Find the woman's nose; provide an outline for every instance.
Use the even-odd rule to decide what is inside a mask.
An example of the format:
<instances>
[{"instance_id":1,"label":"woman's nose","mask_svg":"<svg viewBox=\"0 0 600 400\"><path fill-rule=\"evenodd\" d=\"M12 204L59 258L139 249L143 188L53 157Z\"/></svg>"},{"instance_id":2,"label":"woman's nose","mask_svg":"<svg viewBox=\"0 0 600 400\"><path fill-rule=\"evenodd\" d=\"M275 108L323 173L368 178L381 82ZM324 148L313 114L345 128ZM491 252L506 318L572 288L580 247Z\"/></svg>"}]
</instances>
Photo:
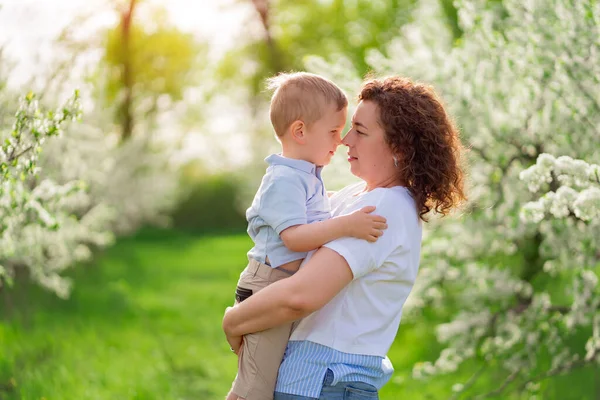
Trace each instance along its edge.
<instances>
[{"instance_id":1,"label":"woman's nose","mask_svg":"<svg viewBox=\"0 0 600 400\"><path fill-rule=\"evenodd\" d=\"M346 135L343 138L341 142L343 145L350 146L351 135L351 131L348 131Z\"/></svg>"}]
</instances>

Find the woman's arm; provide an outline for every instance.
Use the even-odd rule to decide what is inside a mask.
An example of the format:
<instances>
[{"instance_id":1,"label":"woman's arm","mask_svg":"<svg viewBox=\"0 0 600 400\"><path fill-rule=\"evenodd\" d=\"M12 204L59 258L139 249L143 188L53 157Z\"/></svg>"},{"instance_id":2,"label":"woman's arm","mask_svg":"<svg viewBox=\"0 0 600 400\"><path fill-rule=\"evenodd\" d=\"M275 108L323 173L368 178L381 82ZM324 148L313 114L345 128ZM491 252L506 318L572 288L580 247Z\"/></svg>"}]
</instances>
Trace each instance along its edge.
<instances>
[{"instance_id":1,"label":"woman's arm","mask_svg":"<svg viewBox=\"0 0 600 400\"><path fill-rule=\"evenodd\" d=\"M223 320L223 328L233 348L237 351L231 339L235 342L243 335L268 329L284 323L293 321L308 315L322 307L334 297L347 285L353 280L353 274L346 260L335 251L327 248L320 248L313 256L297 273L290 277L273 283L227 311Z\"/></svg>"}]
</instances>

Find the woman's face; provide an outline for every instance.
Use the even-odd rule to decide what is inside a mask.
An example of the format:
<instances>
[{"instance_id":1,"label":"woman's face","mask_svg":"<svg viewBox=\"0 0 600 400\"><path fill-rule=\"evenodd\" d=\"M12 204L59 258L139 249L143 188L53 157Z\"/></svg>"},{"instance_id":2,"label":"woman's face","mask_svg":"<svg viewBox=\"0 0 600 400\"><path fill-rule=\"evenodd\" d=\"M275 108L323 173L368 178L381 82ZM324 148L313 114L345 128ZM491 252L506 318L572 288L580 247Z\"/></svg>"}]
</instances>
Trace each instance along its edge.
<instances>
[{"instance_id":1,"label":"woman's face","mask_svg":"<svg viewBox=\"0 0 600 400\"><path fill-rule=\"evenodd\" d=\"M393 155L388 145L385 140L385 135L384 130L379 122L379 111L376 103L369 101L361 101L358 106L352 118L352 126L341 142L348 147L348 159L352 173L366 182L368 187L377 187L388 183L390 179L395 181L397 168L394 165Z\"/></svg>"}]
</instances>

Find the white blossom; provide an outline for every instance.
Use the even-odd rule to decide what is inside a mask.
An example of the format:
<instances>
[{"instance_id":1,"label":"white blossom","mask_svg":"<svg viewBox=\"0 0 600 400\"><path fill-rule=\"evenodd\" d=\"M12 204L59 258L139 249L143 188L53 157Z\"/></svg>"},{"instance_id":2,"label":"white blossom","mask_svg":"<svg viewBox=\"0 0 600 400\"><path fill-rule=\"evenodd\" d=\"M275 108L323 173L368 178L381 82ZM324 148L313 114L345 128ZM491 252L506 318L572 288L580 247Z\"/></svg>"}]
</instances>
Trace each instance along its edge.
<instances>
[{"instance_id":1,"label":"white blossom","mask_svg":"<svg viewBox=\"0 0 600 400\"><path fill-rule=\"evenodd\" d=\"M35 282L62 297L67 297L73 284L62 275L64 271L76 263L90 260L94 248L107 246L114 242L115 235L132 232L142 224L152 222L165 223L164 212L168 211L176 199L175 169L169 166L170 149L158 150L157 143L142 136L120 145L114 135L105 131L105 126L111 126L108 112L101 110L86 116L86 123L74 125L65 130L65 122L78 117L81 110L76 96L52 114L43 113L35 96L29 95L21 99L11 129L5 129L7 116L0 120L0 170L0 285L11 282L17 268L25 268Z\"/></svg>"}]
</instances>

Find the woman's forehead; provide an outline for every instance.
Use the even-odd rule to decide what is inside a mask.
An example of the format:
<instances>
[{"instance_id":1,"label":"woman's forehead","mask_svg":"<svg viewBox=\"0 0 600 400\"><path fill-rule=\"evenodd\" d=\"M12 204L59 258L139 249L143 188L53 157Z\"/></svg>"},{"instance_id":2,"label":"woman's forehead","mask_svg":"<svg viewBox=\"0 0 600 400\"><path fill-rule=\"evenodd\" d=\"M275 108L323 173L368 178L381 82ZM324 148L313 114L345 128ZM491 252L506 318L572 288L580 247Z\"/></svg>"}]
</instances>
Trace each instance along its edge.
<instances>
[{"instance_id":1,"label":"woman's forehead","mask_svg":"<svg viewBox=\"0 0 600 400\"><path fill-rule=\"evenodd\" d=\"M353 118L354 122L359 122L367 127L373 127L377 120L378 112L376 103L369 101L360 101L354 113Z\"/></svg>"}]
</instances>

